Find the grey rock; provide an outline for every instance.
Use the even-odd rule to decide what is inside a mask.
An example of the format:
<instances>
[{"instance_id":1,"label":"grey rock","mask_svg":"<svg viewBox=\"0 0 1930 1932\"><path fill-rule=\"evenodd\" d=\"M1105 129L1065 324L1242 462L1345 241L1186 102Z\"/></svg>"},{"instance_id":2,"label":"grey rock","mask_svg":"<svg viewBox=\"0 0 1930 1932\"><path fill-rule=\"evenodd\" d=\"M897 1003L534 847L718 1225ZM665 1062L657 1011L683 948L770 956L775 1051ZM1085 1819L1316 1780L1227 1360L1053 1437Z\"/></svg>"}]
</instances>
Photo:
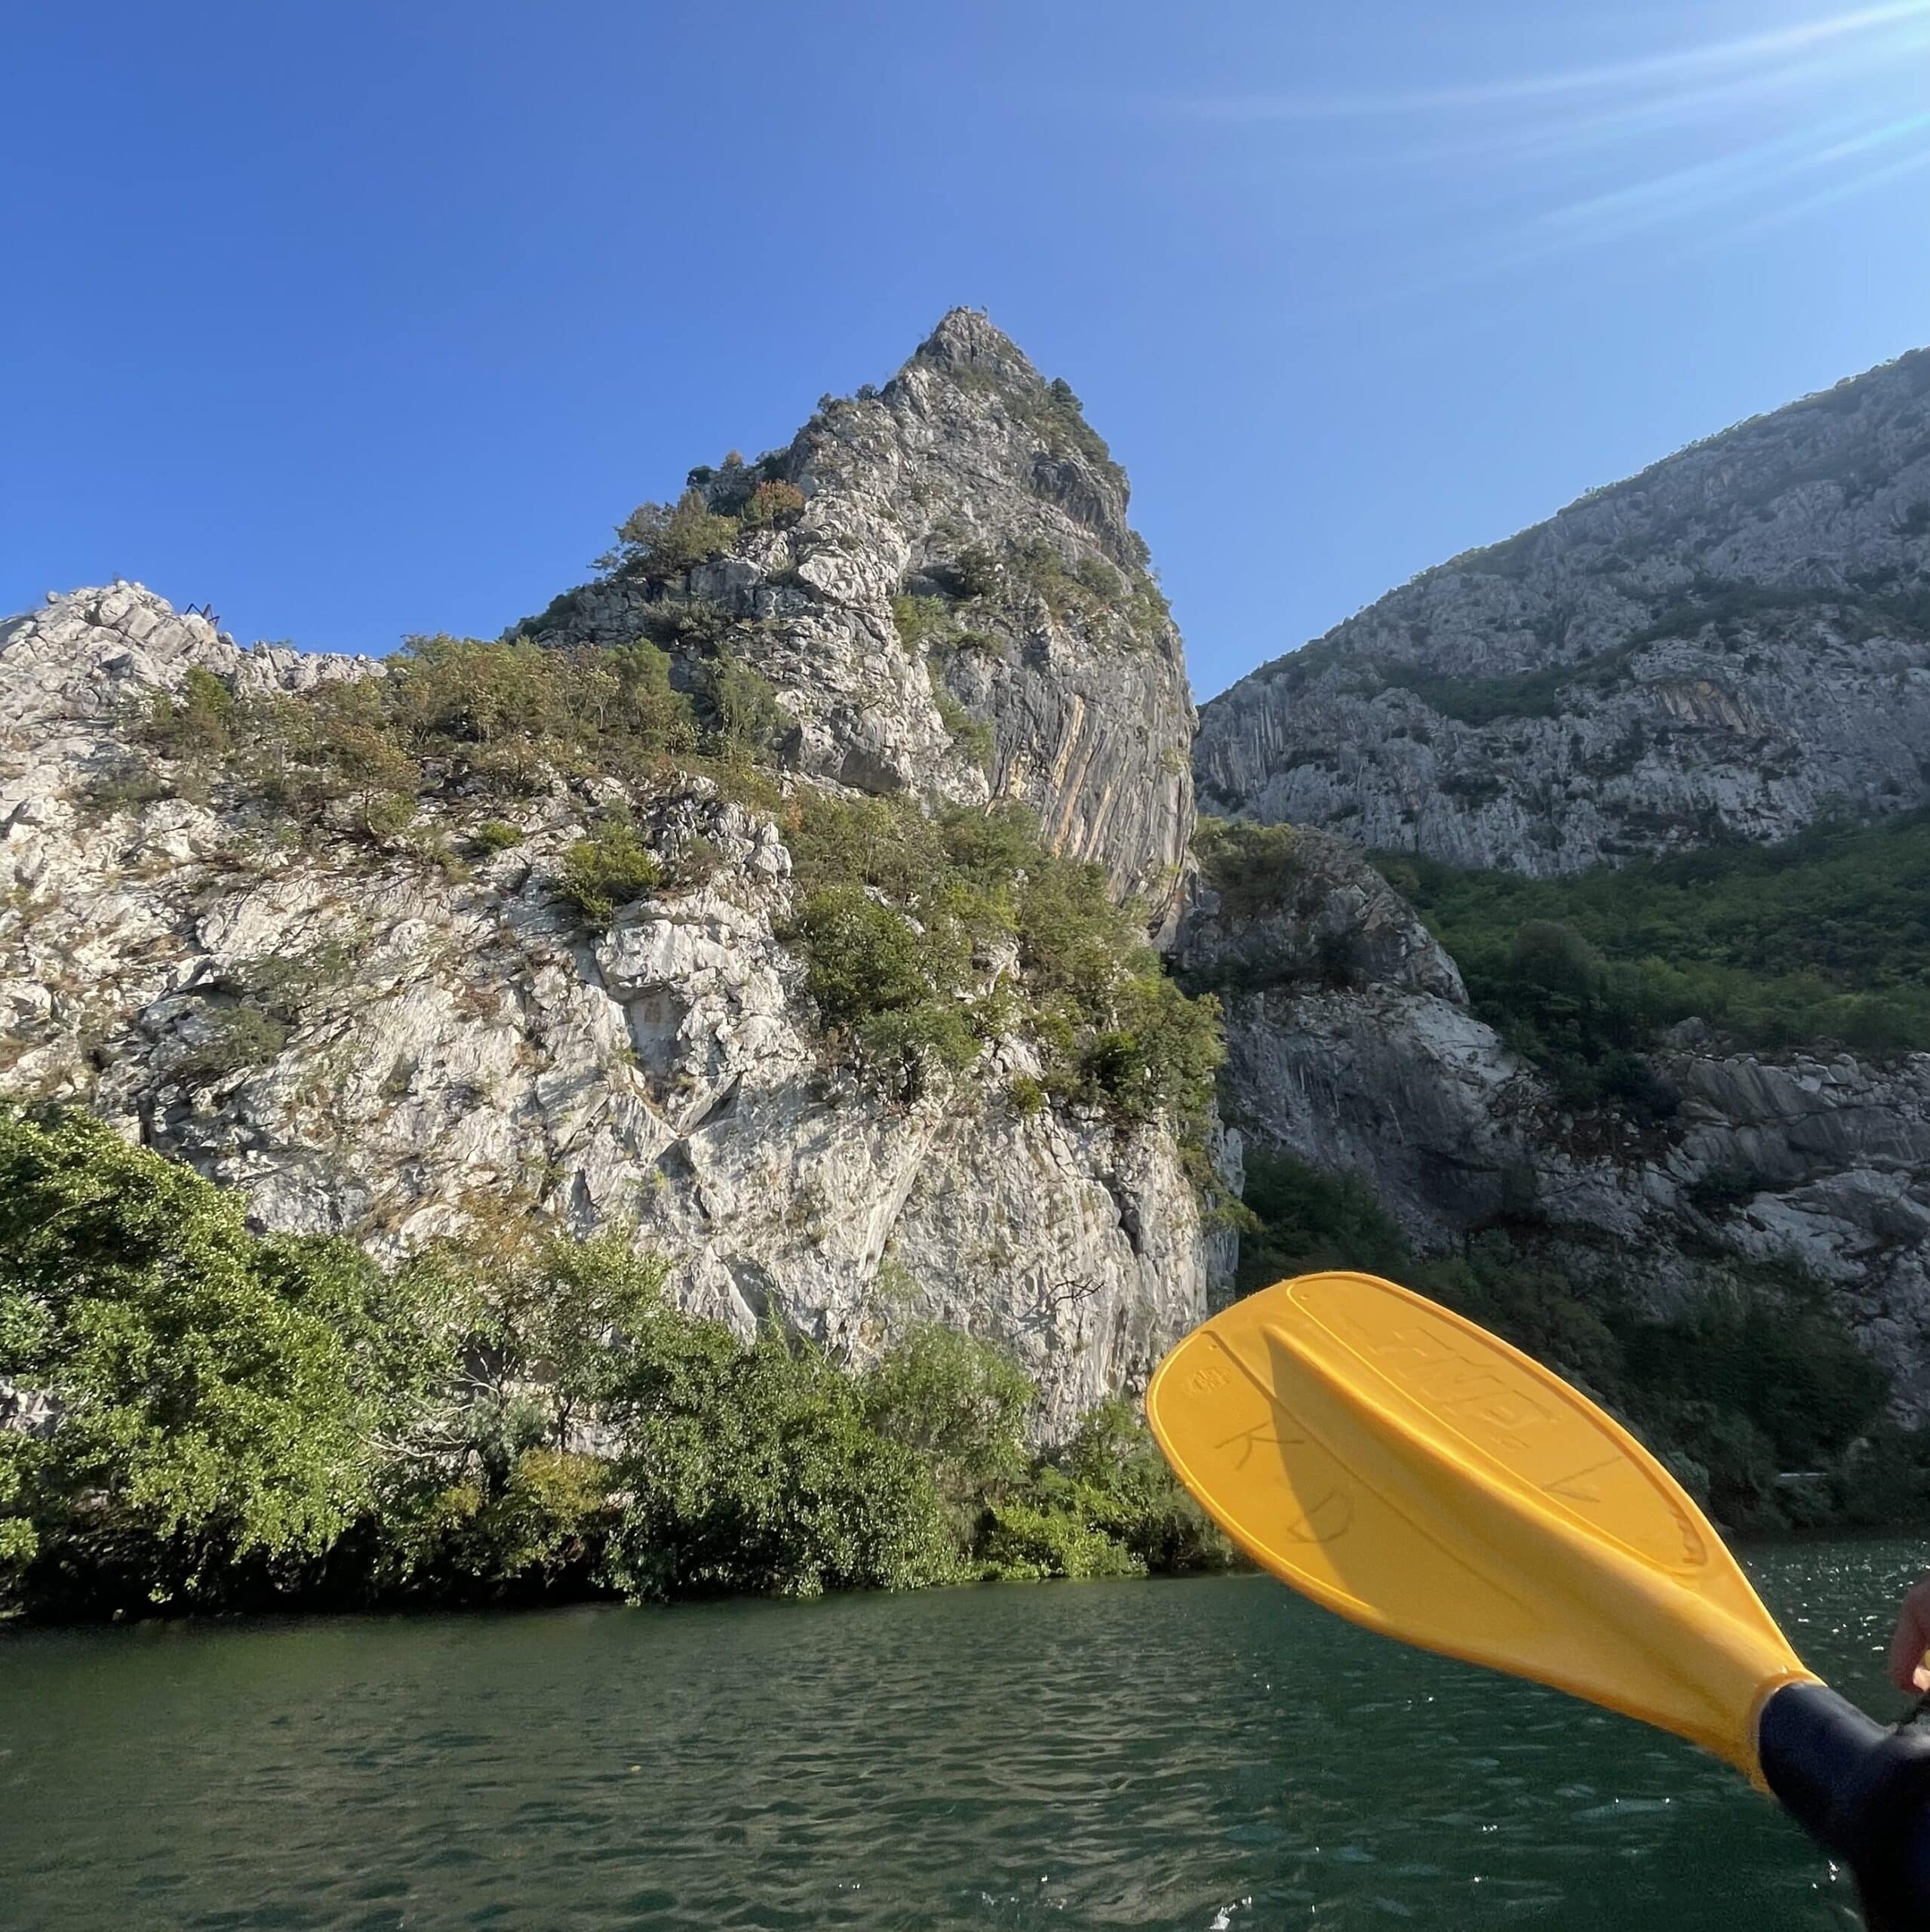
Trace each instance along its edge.
<instances>
[{"instance_id":1,"label":"grey rock","mask_svg":"<svg viewBox=\"0 0 1930 1932\"><path fill-rule=\"evenodd\" d=\"M1911 1421L1930 1417L1930 1054L1883 1065L1840 1055L1725 1054L1707 1030L1683 1028L1651 1063L1675 1112L1646 1127L1609 1111L1577 1112L1468 1010L1457 980L1443 977L1434 943L1410 912L1404 942L1397 931L1401 903L1345 841L1302 832L1305 864L1296 889L1305 905L1372 909L1378 940L1359 951L1349 984L1323 971L1320 918L1228 919L1200 894L1182 928L1181 962L1215 984L1225 1004L1228 1053L1222 1107L1252 1144L1363 1176L1417 1243L1439 1250L1501 1220L1532 1223L1571 1272L1666 1308L1713 1286L1720 1275L1710 1257L1794 1263L1830 1285L1864 1342L1895 1373L1898 1412Z\"/></svg>"},{"instance_id":2,"label":"grey rock","mask_svg":"<svg viewBox=\"0 0 1930 1932\"><path fill-rule=\"evenodd\" d=\"M1041 1383L1048 1435L1101 1396L1142 1384L1160 1352L1205 1313L1232 1257L1203 1219L1171 1134L1157 1126L1132 1133L1062 1109L1022 1114L1008 1097L1029 1050L1010 1042L908 1108L825 1069L799 963L776 936L789 907L790 860L776 825L691 780L656 798L648 833L660 850L706 841L718 861L704 884L640 899L594 935L553 897L548 884L601 804L597 785L558 786L531 807L526 839L453 879L417 857L333 844L298 854L264 841L218 809L174 798L103 811L85 798L90 777L128 755L129 728L193 667L285 691L378 669L368 662L237 650L139 586L77 592L0 629L0 1094L79 1104L242 1193L261 1227L343 1233L387 1256L502 1214L579 1231L614 1223L669 1259L680 1299L747 1332L767 1313L861 1363L911 1320L933 1317L1011 1346ZM233 1015L277 977L275 1026L232 1053Z\"/></svg>"},{"instance_id":3,"label":"grey rock","mask_svg":"<svg viewBox=\"0 0 1930 1932\"><path fill-rule=\"evenodd\" d=\"M1194 813L1189 748L1195 723L1180 639L1150 574L1145 546L1126 522L1127 483L1062 385L1048 385L1013 343L979 313L954 309L881 391L827 403L770 466L807 498L794 525L748 534L730 556L660 587L619 571L564 595L519 628L546 642L618 643L637 636L665 601L702 600L754 623L733 636L733 651L770 681L796 730L787 755L801 773L866 791L916 791L965 803L1014 796L1035 808L1056 850L1102 865L1119 893L1140 894L1158 924L1176 907ZM983 583L939 651L908 649L893 617L893 596L958 590L962 565ZM993 751L985 769L957 749L939 709L945 698L991 725Z\"/></svg>"},{"instance_id":4,"label":"grey rock","mask_svg":"<svg viewBox=\"0 0 1930 1932\"><path fill-rule=\"evenodd\" d=\"M1305 648L1253 672L1205 706L1194 755L1202 805L1215 814L1327 826L1365 847L1417 851L1451 863L1549 875L1732 835L1765 842L1788 835L1831 808L1873 817L1930 802L1930 351L1921 351L1692 447L1508 540L1430 570Z\"/></svg>"}]
</instances>

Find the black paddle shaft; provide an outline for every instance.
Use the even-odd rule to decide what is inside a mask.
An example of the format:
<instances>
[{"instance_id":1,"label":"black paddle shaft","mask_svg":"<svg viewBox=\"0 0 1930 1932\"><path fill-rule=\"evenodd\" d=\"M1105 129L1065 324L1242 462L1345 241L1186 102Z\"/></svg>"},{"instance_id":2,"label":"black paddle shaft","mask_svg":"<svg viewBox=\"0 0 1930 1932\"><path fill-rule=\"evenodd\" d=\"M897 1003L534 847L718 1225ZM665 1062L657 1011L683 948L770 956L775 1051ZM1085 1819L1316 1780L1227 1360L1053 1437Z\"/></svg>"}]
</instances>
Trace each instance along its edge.
<instances>
[{"instance_id":1,"label":"black paddle shaft","mask_svg":"<svg viewBox=\"0 0 1930 1932\"><path fill-rule=\"evenodd\" d=\"M1916 1729L1887 1730L1821 1683L1806 1681L1787 1684L1770 1696L1759 1719L1758 1753L1766 1781L1782 1804L1826 1849L1847 1864L1857 1880L1864 1917L1872 1932L1925 1932L1930 1928L1930 1735Z\"/></svg>"}]
</instances>

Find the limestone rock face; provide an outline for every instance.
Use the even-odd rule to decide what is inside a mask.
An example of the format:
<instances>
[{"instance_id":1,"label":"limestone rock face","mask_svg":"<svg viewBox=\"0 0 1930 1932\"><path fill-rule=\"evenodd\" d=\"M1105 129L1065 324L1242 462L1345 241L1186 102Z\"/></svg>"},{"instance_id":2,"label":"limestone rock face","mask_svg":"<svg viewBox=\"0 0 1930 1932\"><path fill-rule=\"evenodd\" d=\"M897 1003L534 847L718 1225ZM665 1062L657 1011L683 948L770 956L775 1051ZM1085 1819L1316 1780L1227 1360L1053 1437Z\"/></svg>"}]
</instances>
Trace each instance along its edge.
<instances>
[{"instance_id":1,"label":"limestone rock face","mask_svg":"<svg viewBox=\"0 0 1930 1932\"><path fill-rule=\"evenodd\" d=\"M1930 351L1922 351L1709 439L1571 506L1547 523L1426 572L1315 642L1254 672L1205 706L1194 760L1203 806L1219 814L1326 826L1365 847L1418 851L1449 863L1549 875L1731 836L1764 842L1789 835L1830 808L1872 817L1930 802Z\"/></svg>"},{"instance_id":2,"label":"limestone rock face","mask_svg":"<svg viewBox=\"0 0 1930 1932\"><path fill-rule=\"evenodd\" d=\"M1035 808L1056 850L1102 865L1119 892L1143 896L1157 924L1175 909L1194 812L1189 749L1195 723L1181 641L1126 516L1127 484L1064 383L1047 383L1014 345L980 315L954 310L883 389L825 402L788 448L751 466L692 473L714 505L728 506L758 478L790 485L805 499L794 522L751 528L726 555L662 582L622 568L561 596L520 629L544 641L627 642L679 604L721 610L736 621L730 650L771 683L793 726L785 755L802 774L873 792L909 789L964 802L1015 796ZM974 745L970 719L988 729L989 744Z\"/></svg>"},{"instance_id":3,"label":"limestone rock face","mask_svg":"<svg viewBox=\"0 0 1930 1932\"><path fill-rule=\"evenodd\" d=\"M1930 1054L1882 1066L1842 1055L1721 1054L1690 1026L1652 1064L1674 1111L1647 1127L1612 1112L1567 1109L1546 1079L1469 1011L1457 977L1423 927L1357 851L1323 834L1300 832L1295 903L1325 909L1311 921L1288 912L1227 914L1203 891L1189 909L1176 958L1188 976L1214 986L1225 1006L1228 1054L1222 1108L1252 1143L1367 1177L1383 1203L1424 1247L1440 1247L1501 1220L1539 1226L1550 1250L1578 1280L1602 1278L1667 1307L1708 1286L1710 1256L1794 1261L1833 1287L1864 1342L1896 1373L1898 1408L1913 1420L1930 1416ZM1335 964L1335 931L1363 936Z\"/></svg>"},{"instance_id":4,"label":"limestone rock face","mask_svg":"<svg viewBox=\"0 0 1930 1932\"><path fill-rule=\"evenodd\" d=\"M1050 1108L1022 1112L1008 1096L1027 1050L1007 1048L906 1107L825 1069L799 963L776 935L788 906L790 859L776 824L693 779L653 801L653 845L714 858L704 884L644 897L593 933L552 892L563 852L598 814L596 782L558 783L528 811L523 841L454 876L404 850L284 848L186 798L118 801L89 787L126 761L132 725L194 667L285 690L370 669L367 662L239 648L136 585L67 596L0 629L0 1093L88 1106L135 1137L243 1190L260 1225L340 1232L391 1254L504 1211L585 1229L615 1217L672 1261L681 1299L746 1331L767 1311L859 1362L908 1320L931 1316L1010 1345L1042 1383L1048 1433L1102 1396L1141 1383L1161 1351L1206 1312L1212 1282L1231 1261L1206 1229L1171 1136ZM1095 801L1079 823L1102 844L1123 821Z\"/></svg>"}]
</instances>

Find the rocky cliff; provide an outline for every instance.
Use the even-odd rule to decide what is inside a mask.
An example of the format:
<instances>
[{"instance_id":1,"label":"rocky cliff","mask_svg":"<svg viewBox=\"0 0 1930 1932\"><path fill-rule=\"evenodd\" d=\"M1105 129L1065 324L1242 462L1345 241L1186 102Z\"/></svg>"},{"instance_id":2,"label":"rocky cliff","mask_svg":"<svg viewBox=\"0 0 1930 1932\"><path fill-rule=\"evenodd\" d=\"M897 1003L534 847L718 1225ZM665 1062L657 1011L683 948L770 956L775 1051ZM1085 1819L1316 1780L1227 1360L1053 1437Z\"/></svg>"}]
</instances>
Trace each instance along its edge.
<instances>
[{"instance_id":1,"label":"rocky cliff","mask_svg":"<svg viewBox=\"0 0 1930 1932\"><path fill-rule=\"evenodd\" d=\"M616 1221L672 1260L679 1298L745 1331L771 1316L859 1361L911 1321L933 1318L1011 1345L1042 1383L1047 1434L1102 1396L1142 1380L1165 1346L1201 1316L1230 1257L1206 1223L1171 1125L1044 1094L1038 1048L1008 1031L967 1065L889 1092L829 1054L798 946L788 827L804 797L904 793L970 806L1010 795L1035 808L1049 841L1169 918L1191 829L1190 707L1180 643L1125 518L1126 484L1063 385L1048 385L989 324L956 312L882 392L826 405L786 451L695 475L693 501L633 520L608 571L519 629L559 647L653 641L679 688L708 690L713 709L771 704L776 770L733 791L696 761L659 760L644 777L543 768L525 781L513 827L459 774L413 786L352 705L331 713L343 795L311 825L279 823L220 767L187 775L143 737L153 717L392 675L383 664L236 645L136 584L72 592L0 628L0 1093L89 1106L135 1137L242 1189L263 1226L341 1232L389 1253L508 1219L581 1229ZM644 869L609 919L587 921L556 891L572 851L616 819L643 847ZM1016 970L1009 955L982 962L991 992Z\"/></svg>"},{"instance_id":2,"label":"rocky cliff","mask_svg":"<svg viewBox=\"0 0 1930 1932\"><path fill-rule=\"evenodd\" d=\"M1552 1084L1471 1012L1456 969L1403 900L1346 841L1306 829L1287 835L1289 855L1265 890L1234 903L1205 887L1188 914L1177 955L1185 971L1224 1001L1228 1053L1222 1105L1255 1145L1284 1149L1325 1168L1360 1174L1422 1248L1451 1247L1477 1231L1505 1224L1609 1308L1633 1300L1661 1311L1727 1287L1736 1263L1793 1262L1830 1287L1864 1343L1895 1373L1898 1407L1913 1418L1930 1417L1930 1054L1879 1063L1837 1051L1725 1053L1704 1028L1683 1026L1650 1058L1662 1104L1640 1124L1624 1110L1565 1106Z\"/></svg>"},{"instance_id":3,"label":"rocky cliff","mask_svg":"<svg viewBox=\"0 0 1930 1932\"><path fill-rule=\"evenodd\" d=\"M1504 542L1431 569L1310 645L1254 671L1204 708L1194 760L1203 805L1218 814L1325 826L1369 848L1411 849L1452 863L1551 874L1727 837L1775 841L1838 807L1873 816L1930 801L1930 351L1920 351L1683 451Z\"/></svg>"},{"instance_id":4,"label":"rocky cliff","mask_svg":"<svg viewBox=\"0 0 1930 1932\"><path fill-rule=\"evenodd\" d=\"M790 446L758 460L693 471L691 484L714 512L798 492L794 514L758 519L713 558L668 570L634 554L596 581L564 593L521 628L542 641L612 644L653 633L677 645L693 631L725 628L733 655L771 682L791 722L785 755L802 774L880 793L911 789L969 802L1014 796L1036 809L1056 848L1103 864L1120 892L1139 894L1159 920L1173 910L1194 814L1189 748L1195 724L1180 638L1127 515L1127 482L1064 382L1046 382L1010 340L977 312L954 309L884 388L825 401Z\"/></svg>"}]
</instances>

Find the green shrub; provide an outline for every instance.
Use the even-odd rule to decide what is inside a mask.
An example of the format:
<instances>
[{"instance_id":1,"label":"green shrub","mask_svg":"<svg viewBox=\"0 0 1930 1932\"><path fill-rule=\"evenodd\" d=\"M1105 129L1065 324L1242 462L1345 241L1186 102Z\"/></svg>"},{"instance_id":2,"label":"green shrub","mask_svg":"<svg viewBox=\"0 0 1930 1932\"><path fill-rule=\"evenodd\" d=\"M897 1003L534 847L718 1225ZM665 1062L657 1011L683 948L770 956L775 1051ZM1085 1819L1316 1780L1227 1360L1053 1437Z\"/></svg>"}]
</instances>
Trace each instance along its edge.
<instances>
[{"instance_id":1,"label":"green shrub","mask_svg":"<svg viewBox=\"0 0 1930 1932\"><path fill-rule=\"evenodd\" d=\"M1229 1543L1195 1503L1164 1460L1135 1405L1115 1397L1089 1411L1053 1463L1074 1485L1089 1522L1150 1573L1174 1574L1228 1568L1239 1560Z\"/></svg>"},{"instance_id":2,"label":"green shrub","mask_svg":"<svg viewBox=\"0 0 1930 1932\"><path fill-rule=\"evenodd\" d=\"M864 1062L910 1092L917 1091L927 1057L956 1069L975 1059L980 1045L961 998L967 964L951 933L920 930L903 913L873 900L860 886L822 888L807 898L794 931L807 957L807 986L826 1028L854 1041Z\"/></svg>"},{"instance_id":3,"label":"green shrub","mask_svg":"<svg viewBox=\"0 0 1930 1932\"><path fill-rule=\"evenodd\" d=\"M954 633L955 624L948 605L942 598L900 594L893 596L891 607L899 641L907 654L915 658L948 641Z\"/></svg>"},{"instance_id":4,"label":"green shrub","mask_svg":"<svg viewBox=\"0 0 1930 1932\"><path fill-rule=\"evenodd\" d=\"M736 518L712 513L702 491L689 488L674 505L647 502L634 510L617 530L621 568L648 580L665 583L725 553L736 540L740 527Z\"/></svg>"},{"instance_id":5,"label":"green shrub","mask_svg":"<svg viewBox=\"0 0 1930 1932\"><path fill-rule=\"evenodd\" d=\"M483 852L493 854L511 849L522 843L526 835L523 827L503 820L491 819L477 826L471 835L472 842Z\"/></svg>"},{"instance_id":6,"label":"green shrub","mask_svg":"<svg viewBox=\"0 0 1930 1932\"><path fill-rule=\"evenodd\" d=\"M418 1588L432 1584L436 1595L469 1601L584 1593L593 1587L604 1544L619 1512L610 1495L610 1466L598 1457L541 1447L523 1450L493 1494L472 1480L438 1491L409 1561L409 1580Z\"/></svg>"},{"instance_id":7,"label":"green shrub","mask_svg":"<svg viewBox=\"0 0 1930 1932\"><path fill-rule=\"evenodd\" d=\"M384 843L404 837L415 826L419 812L415 797L400 792L378 792L366 798L358 814L361 829L376 843Z\"/></svg>"},{"instance_id":8,"label":"green shrub","mask_svg":"<svg viewBox=\"0 0 1930 1932\"><path fill-rule=\"evenodd\" d=\"M743 525L752 528L794 521L803 512L806 500L801 490L782 479L769 479L759 483L751 494L741 513Z\"/></svg>"},{"instance_id":9,"label":"green shrub","mask_svg":"<svg viewBox=\"0 0 1930 1932\"><path fill-rule=\"evenodd\" d=\"M1043 1485L1037 1499L995 1504L978 1554L984 1575L1000 1580L1086 1580L1144 1574L1144 1567L1128 1550L1092 1524L1074 1494L1054 1498L1050 1485Z\"/></svg>"},{"instance_id":10,"label":"green shrub","mask_svg":"<svg viewBox=\"0 0 1930 1932\"><path fill-rule=\"evenodd\" d=\"M1046 1089L1059 1097L1102 1109L1123 1126L1167 1113L1184 1138L1203 1136L1222 1048L1217 1001L1187 997L1166 976L1131 910L1115 905L1100 869L1060 859L1043 848L1031 815L1011 802L984 811L954 807L927 814L913 801L816 798L801 805L788 835L806 909L794 931L828 1024L877 1051L906 1028L915 1046L952 1043L961 1055L969 1039L1013 1029L1029 1036L1041 1052ZM979 963L986 954L1016 946L1019 971L993 984ZM888 1017L885 1030L867 1032L868 1014Z\"/></svg>"},{"instance_id":11,"label":"green shrub","mask_svg":"<svg viewBox=\"0 0 1930 1932\"><path fill-rule=\"evenodd\" d=\"M628 1444L615 1472L628 1499L608 1546L607 1573L628 1596L649 1598L730 1590L810 1596L833 1589L919 1587L957 1574L957 1559L931 1475L911 1451L868 1426L859 1387L813 1346L766 1335L746 1349L721 1328L681 1318L646 1326L613 1406Z\"/></svg>"},{"instance_id":12,"label":"green shrub","mask_svg":"<svg viewBox=\"0 0 1930 1932\"><path fill-rule=\"evenodd\" d=\"M566 853L558 884L559 894L573 904L592 924L606 924L619 908L655 890L664 881L664 868L643 844L635 828L625 822L613 821L598 827L587 838L573 842Z\"/></svg>"},{"instance_id":13,"label":"green shrub","mask_svg":"<svg viewBox=\"0 0 1930 1932\"><path fill-rule=\"evenodd\" d=\"M164 756L204 761L226 752L232 744L238 705L233 692L219 677L201 666L189 667L177 694L157 693L143 735L146 743Z\"/></svg>"},{"instance_id":14,"label":"green shrub","mask_svg":"<svg viewBox=\"0 0 1930 1932\"><path fill-rule=\"evenodd\" d=\"M1022 1118L1028 1118L1042 1111L1048 1099L1044 1085L1034 1076L1022 1074L1013 1076L1008 1084L1007 1095L1014 1109Z\"/></svg>"},{"instance_id":15,"label":"green shrub","mask_svg":"<svg viewBox=\"0 0 1930 1932\"><path fill-rule=\"evenodd\" d=\"M722 756L755 759L767 755L777 735L789 723L788 715L778 703L771 686L760 674L727 657L715 659L708 669L707 689L711 731L717 749Z\"/></svg>"},{"instance_id":16,"label":"green shrub","mask_svg":"<svg viewBox=\"0 0 1930 1932\"><path fill-rule=\"evenodd\" d=\"M172 1070L177 1078L197 1083L217 1080L248 1068L265 1065L278 1056L290 1036L290 1028L284 1021L252 1001L242 1001L212 1014L200 1039L174 1062Z\"/></svg>"},{"instance_id":17,"label":"green shrub","mask_svg":"<svg viewBox=\"0 0 1930 1932\"><path fill-rule=\"evenodd\" d=\"M1028 1463L1023 1435L1025 1418L1037 1393L1034 1384L1007 1355L957 1331L933 1324L914 1329L863 1377L860 1385L867 1420L881 1435L911 1451L930 1471L947 1506L964 1515L967 1526L985 1500L1011 1490L1025 1475Z\"/></svg>"},{"instance_id":18,"label":"green shrub","mask_svg":"<svg viewBox=\"0 0 1930 1932\"><path fill-rule=\"evenodd\" d=\"M404 827L403 804L443 790L514 798L544 789L556 776L598 773L633 783L655 777L664 761L694 749L699 737L690 697L671 687L669 657L647 638L613 648L544 648L521 638L489 643L443 637L414 638L375 675L325 682L303 693L237 698L226 748L204 733L177 733L169 742L172 789L203 788L216 778L301 826L314 823L330 806L347 803L371 835L393 838Z\"/></svg>"},{"instance_id":19,"label":"green shrub","mask_svg":"<svg viewBox=\"0 0 1930 1932\"><path fill-rule=\"evenodd\" d=\"M967 602L996 597L1005 585L1005 570L995 555L984 545L971 545L962 549L948 562L932 566L929 573L954 602Z\"/></svg>"},{"instance_id":20,"label":"green shrub","mask_svg":"<svg viewBox=\"0 0 1930 1932\"><path fill-rule=\"evenodd\" d=\"M991 724L972 714L951 693L940 685L934 688L934 702L942 722L960 754L982 769L989 768L995 749L995 737Z\"/></svg>"},{"instance_id":21,"label":"green shrub","mask_svg":"<svg viewBox=\"0 0 1930 1932\"><path fill-rule=\"evenodd\" d=\"M1292 903L1306 872L1298 849L1302 835L1289 825L1264 825L1203 817L1200 821L1194 847L1206 879L1219 894L1225 913L1238 918L1262 917Z\"/></svg>"}]
</instances>

